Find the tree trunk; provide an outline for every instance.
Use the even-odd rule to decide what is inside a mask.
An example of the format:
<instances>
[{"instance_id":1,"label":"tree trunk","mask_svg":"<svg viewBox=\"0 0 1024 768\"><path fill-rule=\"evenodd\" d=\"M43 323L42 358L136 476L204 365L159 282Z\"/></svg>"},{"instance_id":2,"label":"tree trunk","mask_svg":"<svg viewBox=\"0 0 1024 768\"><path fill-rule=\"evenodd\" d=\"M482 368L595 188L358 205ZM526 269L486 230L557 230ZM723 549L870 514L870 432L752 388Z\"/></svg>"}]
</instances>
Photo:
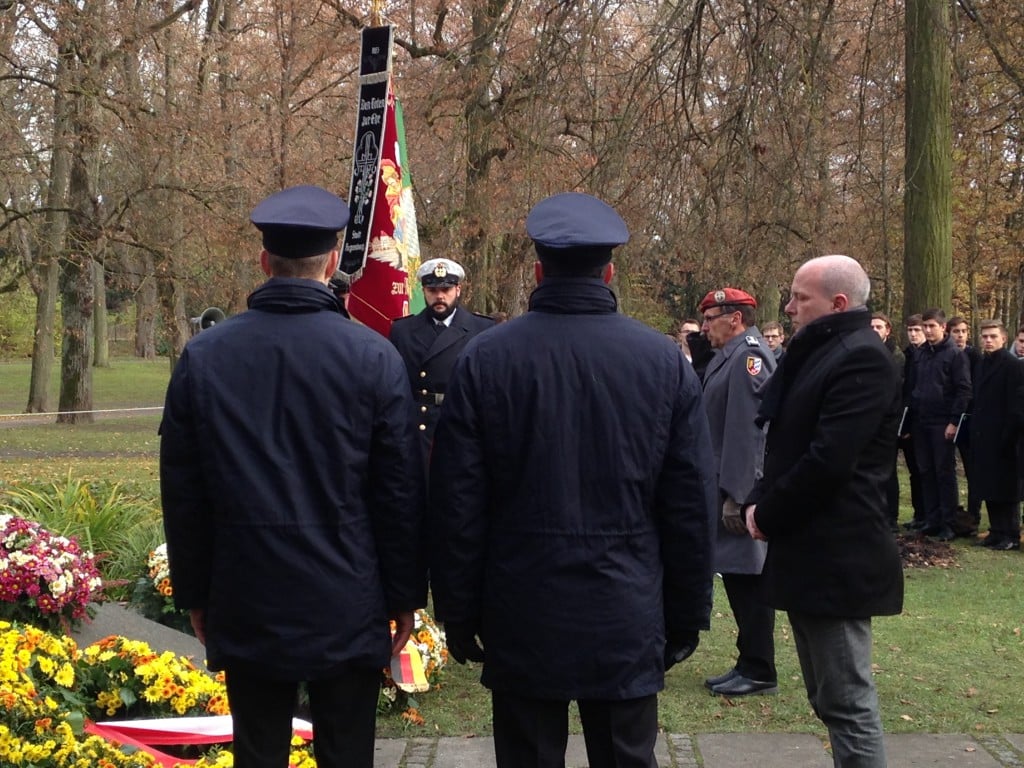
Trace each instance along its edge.
<instances>
[{"instance_id":1,"label":"tree trunk","mask_svg":"<svg viewBox=\"0 0 1024 768\"><path fill-rule=\"evenodd\" d=\"M108 322L106 300L105 272L103 264L98 261L93 261L94 278L93 282L94 300L93 322L94 340L93 367L110 367L109 355Z\"/></svg>"},{"instance_id":2,"label":"tree trunk","mask_svg":"<svg viewBox=\"0 0 1024 768\"><path fill-rule=\"evenodd\" d=\"M70 254L65 262L61 278L61 288L64 322L58 423L90 423L94 422L92 394L92 372L90 360L92 350L93 288L93 278L94 274L91 257L83 252Z\"/></svg>"},{"instance_id":3,"label":"tree trunk","mask_svg":"<svg viewBox=\"0 0 1024 768\"><path fill-rule=\"evenodd\" d=\"M135 304L136 310L135 333L135 356L150 360L155 359L156 355L155 332L156 318L158 310L158 297L152 257L148 252L139 261L143 272L136 278L140 281L135 288Z\"/></svg>"},{"instance_id":4,"label":"tree trunk","mask_svg":"<svg viewBox=\"0 0 1024 768\"><path fill-rule=\"evenodd\" d=\"M28 401L25 409L25 413L46 413L49 409L49 393L55 355L54 335L55 331L56 303L58 291L59 266L55 257L51 254L46 263L37 263L35 270L39 286L36 292L36 307L31 371ZM42 247L50 248L48 243Z\"/></svg>"},{"instance_id":5,"label":"tree trunk","mask_svg":"<svg viewBox=\"0 0 1024 768\"><path fill-rule=\"evenodd\" d=\"M32 271L31 284L36 296L36 309L29 393L25 413L46 413L49 409L50 384L55 355L54 334L59 275L59 258L64 248L67 225L67 192L70 174L70 155L67 142L70 121L69 103L64 90L66 83L68 50L60 49L57 59L54 111L53 143L50 161L50 175L46 202L47 208L37 263Z\"/></svg>"},{"instance_id":6,"label":"tree trunk","mask_svg":"<svg viewBox=\"0 0 1024 768\"><path fill-rule=\"evenodd\" d=\"M75 150L72 154L69 195L72 216L68 232L68 253L62 265L61 294L64 324L58 423L90 423L94 422L92 382L93 325L95 304L93 250L101 240L96 228L96 208L99 198L93 188L93 177L90 173L96 153L96 138L92 102L87 95L77 94L74 98L72 126Z\"/></svg>"},{"instance_id":7,"label":"tree trunk","mask_svg":"<svg viewBox=\"0 0 1024 768\"><path fill-rule=\"evenodd\" d=\"M904 224L904 309L907 316L931 307L951 308L952 292L952 229L950 93L949 4L934 0L908 0L906 7L906 93L905 100L906 148Z\"/></svg>"},{"instance_id":8,"label":"tree trunk","mask_svg":"<svg viewBox=\"0 0 1024 768\"><path fill-rule=\"evenodd\" d=\"M189 337L188 320L185 309L184 290L172 276L162 276L158 283L158 290L165 323L165 331L171 370L173 370ZM171 261L171 256L164 257L165 261Z\"/></svg>"}]
</instances>

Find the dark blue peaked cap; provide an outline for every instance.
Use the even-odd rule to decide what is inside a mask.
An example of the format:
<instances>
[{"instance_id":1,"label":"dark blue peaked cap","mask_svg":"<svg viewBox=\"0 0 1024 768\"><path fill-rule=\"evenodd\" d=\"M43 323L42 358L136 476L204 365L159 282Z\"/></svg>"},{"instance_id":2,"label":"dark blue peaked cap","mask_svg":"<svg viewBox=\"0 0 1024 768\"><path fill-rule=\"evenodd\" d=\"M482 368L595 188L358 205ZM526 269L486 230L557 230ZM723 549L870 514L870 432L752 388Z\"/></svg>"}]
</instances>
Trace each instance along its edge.
<instances>
[{"instance_id":1,"label":"dark blue peaked cap","mask_svg":"<svg viewBox=\"0 0 1024 768\"><path fill-rule=\"evenodd\" d=\"M626 224L614 209L596 197L584 193L568 192L549 197L535 205L528 215L526 221L527 234L537 245L555 249L602 248L609 249L626 243L630 237Z\"/></svg>"},{"instance_id":2,"label":"dark blue peaked cap","mask_svg":"<svg viewBox=\"0 0 1024 768\"><path fill-rule=\"evenodd\" d=\"M264 249L275 255L286 258L302 258L326 253L336 247L338 242L337 233L345 228L349 220L349 207L340 197L320 187L309 185L303 185L289 188L268 197L255 207L250 216L250 220L263 234Z\"/></svg>"}]
</instances>

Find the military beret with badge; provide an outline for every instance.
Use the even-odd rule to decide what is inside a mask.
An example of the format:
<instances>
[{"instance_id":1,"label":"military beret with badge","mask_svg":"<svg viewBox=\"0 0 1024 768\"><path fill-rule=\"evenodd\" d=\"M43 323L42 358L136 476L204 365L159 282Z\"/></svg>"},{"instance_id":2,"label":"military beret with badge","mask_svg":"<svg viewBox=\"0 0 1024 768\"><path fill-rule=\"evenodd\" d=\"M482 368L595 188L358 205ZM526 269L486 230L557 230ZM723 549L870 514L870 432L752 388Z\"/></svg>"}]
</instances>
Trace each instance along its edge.
<instances>
[{"instance_id":1,"label":"military beret with badge","mask_svg":"<svg viewBox=\"0 0 1024 768\"><path fill-rule=\"evenodd\" d=\"M699 305L699 310L702 312L712 308L724 306L741 306L745 305L757 308L757 303L753 296L739 289L726 287L708 292Z\"/></svg>"}]
</instances>

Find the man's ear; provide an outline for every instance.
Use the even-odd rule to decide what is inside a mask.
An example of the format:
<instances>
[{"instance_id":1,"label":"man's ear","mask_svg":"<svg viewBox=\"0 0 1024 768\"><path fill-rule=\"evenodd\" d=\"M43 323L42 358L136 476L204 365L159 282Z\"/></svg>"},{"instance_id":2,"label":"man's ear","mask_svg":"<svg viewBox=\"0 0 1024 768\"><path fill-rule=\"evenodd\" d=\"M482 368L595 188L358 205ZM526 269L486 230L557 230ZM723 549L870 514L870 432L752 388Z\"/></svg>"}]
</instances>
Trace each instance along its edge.
<instances>
[{"instance_id":1,"label":"man's ear","mask_svg":"<svg viewBox=\"0 0 1024 768\"><path fill-rule=\"evenodd\" d=\"M269 260L270 253L265 249L260 252L260 266L262 270L268 277L272 276Z\"/></svg>"},{"instance_id":2,"label":"man's ear","mask_svg":"<svg viewBox=\"0 0 1024 768\"><path fill-rule=\"evenodd\" d=\"M604 268L602 274L602 279L605 284L610 284L614 276L615 272L614 264L610 261Z\"/></svg>"},{"instance_id":3,"label":"man's ear","mask_svg":"<svg viewBox=\"0 0 1024 768\"><path fill-rule=\"evenodd\" d=\"M325 270L324 281L326 284L332 278L337 270L340 260L340 253L338 249L331 249Z\"/></svg>"},{"instance_id":4,"label":"man's ear","mask_svg":"<svg viewBox=\"0 0 1024 768\"><path fill-rule=\"evenodd\" d=\"M849 298L844 294L836 294L833 299L833 307L835 312L845 312L849 307Z\"/></svg>"},{"instance_id":5,"label":"man's ear","mask_svg":"<svg viewBox=\"0 0 1024 768\"><path fill-rule=\"evenodd\" d=\"M539 260L535 262L534 268L535 280L539 286L543 280L544 275L542 263Z\"/></svg>"}]
</instances>

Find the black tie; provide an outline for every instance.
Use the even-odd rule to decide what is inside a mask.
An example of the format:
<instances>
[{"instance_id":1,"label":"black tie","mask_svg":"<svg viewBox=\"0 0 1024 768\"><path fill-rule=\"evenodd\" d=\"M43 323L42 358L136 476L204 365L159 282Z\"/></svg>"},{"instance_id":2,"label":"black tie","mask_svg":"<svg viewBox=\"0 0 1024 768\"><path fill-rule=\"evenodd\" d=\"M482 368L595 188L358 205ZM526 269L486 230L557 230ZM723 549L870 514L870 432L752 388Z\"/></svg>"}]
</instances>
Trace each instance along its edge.
<instances>
[{"instance_id":1,"label":"black tie","mask_svg":"<svg viewBox=\"0 0 1024 768\"><path fill-rule=\"evenodd\" d=\"M444 323L438 322L434 322L434 330L436 335L440 335L447 327Z\"/></svg>"}]
</instances>

